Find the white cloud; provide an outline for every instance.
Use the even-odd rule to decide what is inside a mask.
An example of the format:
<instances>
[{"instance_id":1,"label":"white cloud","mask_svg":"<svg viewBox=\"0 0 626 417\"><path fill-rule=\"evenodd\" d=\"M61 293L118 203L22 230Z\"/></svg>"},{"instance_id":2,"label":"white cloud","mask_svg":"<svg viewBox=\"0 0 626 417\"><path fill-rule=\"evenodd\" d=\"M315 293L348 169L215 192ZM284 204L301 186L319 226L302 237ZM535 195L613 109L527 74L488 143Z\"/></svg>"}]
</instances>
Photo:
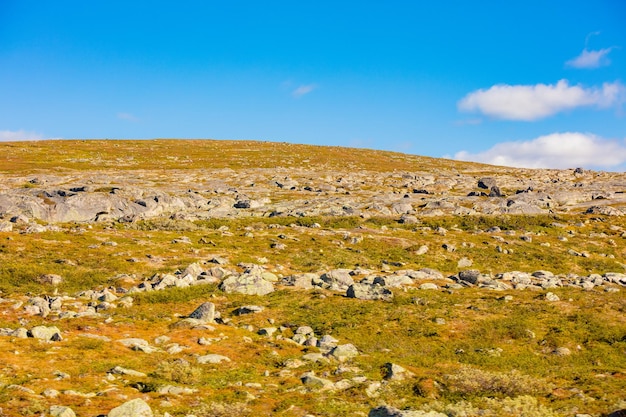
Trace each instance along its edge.
<instances>
[{"instance_id":1,"label":"white cloud","mask_svg":"<svg viewBox=\"0 0 626 417\"><path fill-rule=\"evenodd\" d=\"M590 69L597 68L603 66L607 66L610 64L610 60L608 59L608 55L614 47L610 47L612 48L608 48L597 50L589 50L585 48L580 55L570 60L565 63L566 66L581 69Z\"/></svg>"},{"instance_id":2,"label":"white cloud","mask_svg":"<svg viewBox=\"0 0 626 417\"><path fill-rule=\"evenodd\" d=\"M139 118L138 118L132 114L124 112L119 112L121 113L117 113L117 118L128 121L135 122L139 121Z\"/></svg>"},{"instance_id":3,"label":"white cloud","mask_svg":"<svg viewBox=\"0 0 626 417\"><path fill-rule=\"evenodd\" d=\"M294 90L292 92L292 96L298 98L310 93L316 89L318 87L314 84L310 84L306 85L301 85Z\"/></svg>"},{"instance_id":4,"label":"white cloud","mask_svg":"<svg viewBox=\"0 0 626 417\"><path fill-rule=\"evenodd\" d=\"M576 132L567 132L545 135L529 141L502 142L485 151L473 154L465 151L457 152L453 158L458 160L480 162L495 165L530 168L553 168L598 167L606 168L617 166L626 162L626 143L618 141L605 139L595 135Z\"/></svg>"},{"instance_id":5,"label":"white cloud","mask_svg":"<svg viewBox=\"0 0 626 417\"><path fill-rule=\"evenodd\" d=\"M5 130L0 132L0 142L19 141L26 141L41 140L46 139L42 135L34 132L30 132L22 130L14 131Z\"/></svg>"},{"instance_id":6,"label":"white cloud","mask_svg":"<svg viewBox=\"0 0 626 417\"><path fill-rule=\"evenodd\" d=\"M458 109L462 111L477 111L489 116L501 119L513 120L532 121L547 117L562 111L585 106L609 107L623 102L626 95L626 88L620 82L604 83L601 88L585 88L580 85L570 86L567 80L560 80L556 84L516 85L501 84L493 86L487 90L481 89L470 93L458 102Z\"/></svg>"}]
</instances>

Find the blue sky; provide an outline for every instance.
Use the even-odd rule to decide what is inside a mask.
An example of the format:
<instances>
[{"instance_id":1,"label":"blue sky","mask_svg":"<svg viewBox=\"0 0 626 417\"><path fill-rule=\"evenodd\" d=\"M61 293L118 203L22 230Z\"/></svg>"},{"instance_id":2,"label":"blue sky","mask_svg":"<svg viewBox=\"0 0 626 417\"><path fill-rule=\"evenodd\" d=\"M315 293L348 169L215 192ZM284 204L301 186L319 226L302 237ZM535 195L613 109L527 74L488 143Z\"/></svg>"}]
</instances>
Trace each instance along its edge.
<instances>
[{"instance_id":1,"label":"blue sky","mask_svg":"<svg viewBox=\"0 0 626 417\"><path fill-rule=\"evenodd\" d=\"M626 3L620 0L570 1L320 1L310 2L276 1L59 1L0 0L0 141L54 138L186 138L247 139L372 148L517 166L578 167L625 171L626 167Z\"/></svg>"}]
</instances>

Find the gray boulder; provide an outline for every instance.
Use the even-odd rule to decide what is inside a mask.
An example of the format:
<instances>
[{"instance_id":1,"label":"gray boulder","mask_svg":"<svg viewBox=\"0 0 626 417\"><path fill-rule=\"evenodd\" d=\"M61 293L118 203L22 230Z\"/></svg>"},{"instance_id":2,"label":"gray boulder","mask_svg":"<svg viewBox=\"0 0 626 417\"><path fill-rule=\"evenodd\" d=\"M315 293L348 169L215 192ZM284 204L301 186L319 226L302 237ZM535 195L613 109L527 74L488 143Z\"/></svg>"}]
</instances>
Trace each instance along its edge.
<instances>
[{"instance_id":1,"label":"gray boulder","mask_svg":"<svg viewBox=\"0 0 626 417\"><path fill-rule=\"evenodd\" d=\"M624 212L617 208L609 206L593 206L588 208L585 212L585 214L598 214L610 216L620 216L624 215Z\"/></svg>"},{"instance_id":2,"label":"gray boulder","mask_svg":"<svg viewBox=\"0 0 626 417\"><path fill-rule=\"evenodd\" d=\"M491 191L492 187L497 187L496 179L492 177L484 177L479 179L477 184L478 188L489 190Z\"/></svg>"},{"instance_id":3,"label":"gray boulder","mask_svg":"<svg viewBox=\"0 0 626 417\"><path fill-rule=\"evenodd\" d=\"M445 279L442 273L436 270L429 268L423 268L417 271L411 270L405 272L406 275L415 280L420 280L431 279L435 280L440 279Z\"/></svg>"},{"instance_id":4,"label":"gray boulder","mask_svg":"<svg viewBox=\"0 0 626 417\"><path fill-rule=\"evenodd\" d=\"M410 276L404 275L389 275L382 277L375 277L372 283L391 288L394 287L401 287L407 285L412 285L413 281Z\"/></svg>"},{"instance_id":5,"label":"gray boulder","mask_svg":"<svg viewBox=\"0 0 626 417\"><path fill-rule=\"evenodd\" d=\"M408 214L412 212L413 208L411 204L407 202L398 202L391 205L391 212L394 214Z\"/></svg>"},{"instance_id":6,"label":"gray boulder","mask_svg":"<svg viewBox=\"0 0 626 417\"><path fill-rule=\"evenodd\" d=\"M331 390L335 388L335 386L333 382L327 379L321 378L316 376L311 373L306 373L308 374L303 375L301 379L302 382L307 388L320 391Z\"/></svg>"},{"instance_id":7,"label":"gray boulder","mask_svg":"<svg viewBox=\"0 0 626 417\"><path fill-rule=\"evenodd\" d=\"M192 312L189 316L190 318L207 322L213 322L215 318L215 305L210 302L204 302Z\"/></svg>"},{"instance_id":8,"label":"gray boulder","mask_svg":"<svg viewBox=\"0 0 626 417\"><path fill-rule=\"evenodd\" d=\"M244 274L240 275L234 275L227 278L220 284L219 288L227 293L231 293L235 292L250 295L265 295L274 291L274 285L260 276L255 274Z\"/></svg>"},{"instance_id":9,"label":"gray boulder","mask_svg":"<svg viewBox=\"0 0 626 417\"><path fill-rule=\"evenodd\" d=\"M53 405L52 405L49 410L52 417L76 417L76 415L74 411L70 408L65 406Z\"/></svg>"},{"instance_id":10,"label":"gray boulder","mask_svg":"<svg viewBox=\"0 0 626 417\"><path fill-rule=\"evenodd\" d=\"M297 288L308 289L313 288L313 282L319 281L320 277L316 274L312 273L304 273L300 274L291 275L286 277L282 279L282 284L289 286L293 286Z\"/></svg>"},{"instance_id":11,"label":"gray boulder","mask_svg":"<svg viewBox=\"0 0 626 417\"><path fill-rule=\"evenodd\" d=\"M32 328L29 332L29 336L38 339L46 341L61 341L62 339L61 332L57 327L53 326L48 327L44 326L37 326Z\"/></svg>"},{"instance_id":12,"label":"gray boulder","mask_svg":"<svg viewBox=\"0 0 626 417\"><path fill-rule=\"evenodd\" d=\"M396 364L391 363L387 363L384 365L385 377L386 380L397 381L401 381L409 377L415 376L414 374L401 366Z\"/></svg>"},{"instance_id":13,"label":"gray boulder","mask_svg":"<svg viewBox=\"0 0 626 417\"><path fill-rule=\"evenodd\" d=\"M387 288L377 284L367 284L355 283L348 288L346 292L346 296L350 298L355 298L363 300L379 300L390 301L393 299L393 295L392 291Z\"/></svg>"},{"instance_id":14,"label":"gray boulder","mask_svg":"<svg viewBox=\"0 0 626 417\"><path fill-rule=\"evenodd\" d=\"M418 218L415 216L407 214L404 214L400 217L399 222L399 223L404 224L418 224L419 222Z\"/></svg>"},{"instance_id":15,"label":"gray boulder","mask_svg":"<svg viewBox=\"0 0 626 417\"><path fill-rule=\"evenodd\" d=\"M127 402L113 409L108 413L107 417L153 417L153 413L150 407L144 400L138 398Z\"/></svg>"},{"instance_id":16,"label":"gray boulder","mask_svg":"<svg viewBox=\"0 0 626 417\"><path fill-rule=\"evenodd\" d=\"M348 360L359 355L359 353L357 349L354 345L350 344L337 345L330 353L330 357L331 356L341 362L347 361Z\"/></svg>"},{"instance_id":17,"label":"gray boulder","mask_svg":"<svg viewBox=\"0 0 626 417\"><path fill-rule=\"evenodd\" d=\"M328 272L320 276L321 286L324 288L329 289L333 291L346 291L348 287L354 284L354 280L347 269L336 269Z\"/></svg>"},{"instance_id":18,"label":"gray boulder","mask_svg":"<svg viewBox=\"0 0 626 417\"><path fill-rule=\"evenodd\" d=\"M183 277L190 275L195 279L204 272L204 268L199 264L197 263L193 263L189 265L181 272L180 276Z\"/></svg>"},{"instance_id":19,"label":"gray boulder","mask_svg":"<svg viewBox=\"0 0 626 417\"><path fill-rule=\"evenodd\" d=\"M28 300L28 305L24 308L28 314L36 315L40 315L43 317L47 317L51 311L50 306L48 300L42 297L34 297Z\"/></svg>"},{"instance_id":20,"label":"gray boulder","mask_svg":"<svg viewBox=\"0 0 626 417\"><path fill-rule=\"evenodd\" d=\"M480 271L476 270L463 270L458 273L458 276L459 280L472 284L477 284L479 280L480 276Z\"/></svg>"},{"instance_id":21,"label":"gray boulder","mask_svg":"<svg viewBox=\"0 0 626 417\"><path fill-rule=\"evenodd\" d=\"M490 190L489 197L502 197L503 195L499 187L494 185L495 186L492 186Z\"/></svg>"}]
</instances>

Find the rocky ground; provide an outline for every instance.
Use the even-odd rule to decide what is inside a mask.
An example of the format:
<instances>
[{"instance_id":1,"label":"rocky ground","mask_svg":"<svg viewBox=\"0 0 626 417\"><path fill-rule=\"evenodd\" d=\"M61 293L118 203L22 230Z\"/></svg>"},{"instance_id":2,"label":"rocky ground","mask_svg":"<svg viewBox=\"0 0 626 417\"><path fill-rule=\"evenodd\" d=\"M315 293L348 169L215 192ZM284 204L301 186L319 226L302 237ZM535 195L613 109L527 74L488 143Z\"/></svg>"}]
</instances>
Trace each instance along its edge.
<instances>
[{"instance_id":1,"label":"rocky ground","mask_svg":"<svg viewBox=\"0 0 626 417\"><path fill-rule=\"evenodd\" d=\"M0 339L3 367L0 371L0 415L98 416L224 416L229 415L340 416L601 416L625 407L623 392L626 364L626 316L624 255L626 176L622 173L570 170L526 170L485 166L390 153L251 142L175 141L2 143L0 194Z\"/></svg>"},{"instance_id":2,"label":"rocky ground","mask_svg":"<svg viewBox=\"0 0 626 417\"><path fill-rule=\"evenodd\" d=\"M585 212L610 215L622 215L626 196L626 180L623 174L578 170L530 170L495 168L481 168L489 175L481 175L474 166L467 167L421 170L418 165L412 170L393 169L381 172L351 169L327 169L323 166L222 169L188 169L104 171L93 169L63 174L56 172L4 176L0 190L0 213L13 222L32 219L50 223L114 221L130 222L164 216L190 220L247 216L403 216L403 221L414 221L415 216L575 213Z\"/></svg>"}]
</instances>

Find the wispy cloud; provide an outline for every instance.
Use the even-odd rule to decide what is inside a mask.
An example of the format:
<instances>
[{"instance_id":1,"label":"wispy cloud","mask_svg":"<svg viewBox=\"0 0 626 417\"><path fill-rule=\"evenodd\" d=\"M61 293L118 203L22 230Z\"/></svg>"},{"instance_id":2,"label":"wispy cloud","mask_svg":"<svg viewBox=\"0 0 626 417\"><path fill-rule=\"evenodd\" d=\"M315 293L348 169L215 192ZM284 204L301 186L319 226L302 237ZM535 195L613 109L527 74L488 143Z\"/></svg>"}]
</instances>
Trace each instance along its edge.
<instances>
[{"instance_id":1,"label":"wispy cloud","mask_svg":"<svg viewBox=\"0 0 626 417\"><path fill-rule=\"evenodd\" d=\"M315 90L318 87L314 84L310 84L306 85L302 85L298 86L295 90L292 91L292 96L296 98L298 98L308 94Z\"/></svg>"},{"instance_id":2,"label":"wispy cloud","mask_svg":"<svg viewBox=\"0 0 626 417\"><path fill-rule=\"evenodd\" d=\"M601 33L597 31L588 34L585 39L585 46L582 52L576 57L566 62L564 66L580 69L592 69L604 66L608 66L610 62L608 55L614 47L607 48L596 50L590 50L588 47L589 41L592 36L596 36Z\"/></svg>"},{"instance_id":3,"label":"wispy cloud","mask_svg":"<svg viewBox=\"0 0 626 417\"><path fill-rule=\"evenodd\" d=\"M488 164L530 168L552 168L597 167L608 168L617 166L626 162L626 144L622 141L605 139L589 133L567 132L546 135L527 141L502 142L485 151L477 153L471 153L463 151L457 153L452 157L458 160L488 163Z\"/></svg>"},{"instance_id":4,"label":"wispy cloud","mask_svg":"<svg viewBox=\"0 0 626 417\"><path fill-rule=\"evenodd\" d=\"M565 63L565 66L580 69L592 69L610 65L610 61L608 55L614 47L597 50L589 50L585 48L581 53L581 54Z\"/></svg>"},{"instance_id":5,"label":"wispy cloud","mask_svg":"<svg viewBox=\"0 0 626 417\"><path fill-rule=\"evenodd\" d=\"M516 85L499 84L493 86L486 90L482 89L470 93L460 100L457 104L459 110L471 112L476 111L498 119L532 121L551 116L559 112L585 106L595 106L604 108L619 104L624 101L626 94L626 87L619 82L605 83L600 87L585 88L580 85L570 86L567 80L560 80L556 84Z\"/></svg>"},{"instance_id":6,"label":"wispy cloud","mask_svg":"<svg viewBox=\"0 0 626 417\"><path fill-rule=\"evenodd\" d=\"M22 130L14 131L6 130L2 130L4 131L0 131L0 141L4 142L17 141L26 141L41 140L46 139L40 134L36 133Z\"/></svg>"},{"instance_id":7,"label":"wispy cloud","mask_svg":"<svg viewBox=\"0 0 626 417\"><path fill-rule=\"evenodd\" d=\"M138 122L140 119L132 114L130 113L123 112L119 112L118 114L117 112L117 118L123 120L134 122Z\"/></svg>"}]
</instances>

